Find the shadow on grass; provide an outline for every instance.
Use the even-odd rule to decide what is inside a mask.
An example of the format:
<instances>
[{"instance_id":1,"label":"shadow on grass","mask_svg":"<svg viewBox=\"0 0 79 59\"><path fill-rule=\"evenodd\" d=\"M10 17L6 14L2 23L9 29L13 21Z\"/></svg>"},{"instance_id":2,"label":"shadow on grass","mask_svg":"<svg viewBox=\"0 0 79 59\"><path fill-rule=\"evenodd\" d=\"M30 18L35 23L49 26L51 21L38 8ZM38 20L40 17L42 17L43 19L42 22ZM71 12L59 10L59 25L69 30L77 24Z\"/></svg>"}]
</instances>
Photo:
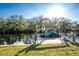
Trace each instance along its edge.
<instances>
[{"instance_id":1,"label":"shadow on grass","mask_svg":"<svg viewBox=\"0 0 79 59\"><path fill-rule=\"evenodd\" d=\"M55 46L51 47L53 46L49 47L45 47L35 48L40 45L41 45L41 43L45 40L43 40L38 44L33 44L28 47L25 48L18 52L15 56L17 56L23 52L27 53L28 52L34 50L38 50L36 51L40 50L51 49L64 48L71 45L67 44L69 43L65 43L65 45L61 46Z\"/></svg>"},{"instance_id":2,"label":"shadow on grass","mask_svg":"<svg viewBox=\"0 0 79 59\"><path fill-rule=\"evenodd\" d=\"M79 47L79 43L74 42L76 43L71 43L71 44L76 46Z\"/></svg>"},{"instance_id":3,"label":"shadow on grass","mask_svg":"<svg viewBox=\"0 0 79 59\"><path fill-rule=\"evenodd\" d=\"M55 46L53 47L48 47L36 48L32 49L35 50L43 50L48 49L52 49L63 48L68 46Z\"/></svg>"},{"instance_id":4,"label":"shadow on grass","mask_svg":"<svg viewBox=\"0 0 79 59\"><path fill-rule=\"evenodd\" d=\"M25 51L26 54L28 52L35 49L39 44L35 44L37 45L30 45L30 46L25 48L17 53L15 56L17 56L23 52Z\"/></svg>"},{"instance_id":5,"label":"shadow on grass","mask_svg":"<svg viewBox=\"0 0 79 59\"><path fill-rule=\"evenodd\" d=\"M47 47L35 48L41 44L37 44L35 45L30 45L29 47L25 48L17 53L15 56L17 56L23 52L27 53L28 52L34 50L38 50L36 51L40 50L51 49L64 48L68 46L68 45L59 46Z\"/></svg>"}]
</instances>

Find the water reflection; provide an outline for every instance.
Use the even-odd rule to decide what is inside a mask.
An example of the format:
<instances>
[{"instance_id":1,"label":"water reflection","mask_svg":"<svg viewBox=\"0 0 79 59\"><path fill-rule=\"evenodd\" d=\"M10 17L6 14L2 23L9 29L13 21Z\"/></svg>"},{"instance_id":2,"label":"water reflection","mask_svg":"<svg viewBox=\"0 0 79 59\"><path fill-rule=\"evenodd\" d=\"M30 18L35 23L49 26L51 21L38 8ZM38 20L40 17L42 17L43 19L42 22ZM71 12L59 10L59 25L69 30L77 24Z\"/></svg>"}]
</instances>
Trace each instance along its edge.
<instances>
[{"instance_id":1,"label":"water reflection","mask_svg":"<svg viewBox=\"0 0 79 59\"><path fill-rule=\"evenodd\" d=\"M2 34L4 35L0 35L0 45L6 45L4 46L9 45L16 45L29 44L33 44L34 38L33 37L35 36L31 35L22 34L18 35L6 35Z\"/></svg>"}]
</instances>

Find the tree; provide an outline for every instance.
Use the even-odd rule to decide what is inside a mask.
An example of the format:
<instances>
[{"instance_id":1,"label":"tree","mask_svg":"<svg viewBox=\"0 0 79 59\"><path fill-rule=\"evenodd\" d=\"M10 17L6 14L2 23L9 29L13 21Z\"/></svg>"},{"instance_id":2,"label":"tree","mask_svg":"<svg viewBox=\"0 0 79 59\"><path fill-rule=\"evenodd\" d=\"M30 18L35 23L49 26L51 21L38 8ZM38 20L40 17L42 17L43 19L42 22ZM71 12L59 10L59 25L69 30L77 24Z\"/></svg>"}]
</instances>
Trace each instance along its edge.
<instances>
[{"instance_id":1,"label":"tree","mask_svg":"<svg viewBox=\"0 0 79 59\"><path fill-rule=\"evenodd\" d=\"M57 31L66 32L71 29L71 20L67 18L61 17L59 18L53 18L51 22L52 24L52 29L56 31L57 29Z\"/></svg>"},{"instance_id":2,"label":"tree","mask_svg":"<svg viewBox=\"0 0 79 59\"><path fill-rule=\"evenodd\" d=\"M4 18L2 17L0 17L0 31L3 32L5 31L6 22Z\"/></svg>"},{"instance_id":3,"label":"tree","mask_svg":"<svg viewBox=\"0 0 79 59\"><path fill-rule=\"evenodd\" d=\"M20 15L12 15L14 16L9 16L11 17L7 18L7 28L10 29L14 29L14 30L18 28L19 30L23 30L27 28L27 24L24 17Z\"/></svg>"},{"instance_id":4,"label":"tree","mask_svg":"<svg viewBox=\"0 0 79 59\"><path fill-rule=\"evenodd\" d=\"M65 17L59 19L61 19L61 20L59 24L60 25L60 29L64 32L70 32L71 28L71 20L67 18L63 18Z\"/></svg>"}]
</instances>

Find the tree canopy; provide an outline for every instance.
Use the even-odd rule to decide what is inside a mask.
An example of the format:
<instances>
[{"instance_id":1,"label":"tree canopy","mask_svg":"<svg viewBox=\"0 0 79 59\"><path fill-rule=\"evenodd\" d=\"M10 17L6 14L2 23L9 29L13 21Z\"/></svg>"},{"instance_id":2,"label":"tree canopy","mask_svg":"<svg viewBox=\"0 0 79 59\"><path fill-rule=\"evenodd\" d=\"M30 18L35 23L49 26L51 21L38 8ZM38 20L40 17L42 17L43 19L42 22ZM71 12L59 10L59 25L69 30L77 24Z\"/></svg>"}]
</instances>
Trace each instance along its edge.
<instances>
[{"instance_id":1,"label":"tree canopy","mask_svg":"<svg viewBox=\"0 0 79 59\"><path fill-rule=\"evenodd\" d=\"M22 32L22 31L28 30L26 29L30 30L34 30L38 32L41 31L48 30L52 30L64 32L68 32L69 30L73 30L73 28L77 31L79 31L79 23L78 22L76 23L72 23L74 22L70 20L70 19L62 17L58 18L54 18L54 17L51 19L48 18L43 16L44 15L42 15L35 17L29 18L31 19L25 18L21 15L13 15L8 17L7 18L1 17L0 18L0 33L7 31L16 31L17 30ZM76 21L75 20L75 22L76 22ZM27 32L28 31L26 31L26 32Z\"/></svg>"}]
</instances>

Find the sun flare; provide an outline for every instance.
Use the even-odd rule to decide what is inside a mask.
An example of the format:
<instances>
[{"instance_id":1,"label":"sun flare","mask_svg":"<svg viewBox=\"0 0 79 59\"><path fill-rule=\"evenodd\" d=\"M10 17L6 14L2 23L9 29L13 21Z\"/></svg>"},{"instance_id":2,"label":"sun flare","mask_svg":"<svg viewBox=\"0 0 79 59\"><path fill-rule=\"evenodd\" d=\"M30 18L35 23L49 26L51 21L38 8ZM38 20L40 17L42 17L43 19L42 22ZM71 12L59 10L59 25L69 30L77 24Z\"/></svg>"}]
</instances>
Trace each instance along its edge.
<instances>
[{"instance_id":1,"label":"sun flare","mask_svg":"<svg viewBox=\"0 0 79 59\"><path fill-rule=\"evenodd\" d=\"M66 11L65 10L62 6L58 5L56 5L54 6L49 8L47 12L46 17L50 17L48 18L55 17L63 17L64 16Z\"/></svg>"}]
</instances>

